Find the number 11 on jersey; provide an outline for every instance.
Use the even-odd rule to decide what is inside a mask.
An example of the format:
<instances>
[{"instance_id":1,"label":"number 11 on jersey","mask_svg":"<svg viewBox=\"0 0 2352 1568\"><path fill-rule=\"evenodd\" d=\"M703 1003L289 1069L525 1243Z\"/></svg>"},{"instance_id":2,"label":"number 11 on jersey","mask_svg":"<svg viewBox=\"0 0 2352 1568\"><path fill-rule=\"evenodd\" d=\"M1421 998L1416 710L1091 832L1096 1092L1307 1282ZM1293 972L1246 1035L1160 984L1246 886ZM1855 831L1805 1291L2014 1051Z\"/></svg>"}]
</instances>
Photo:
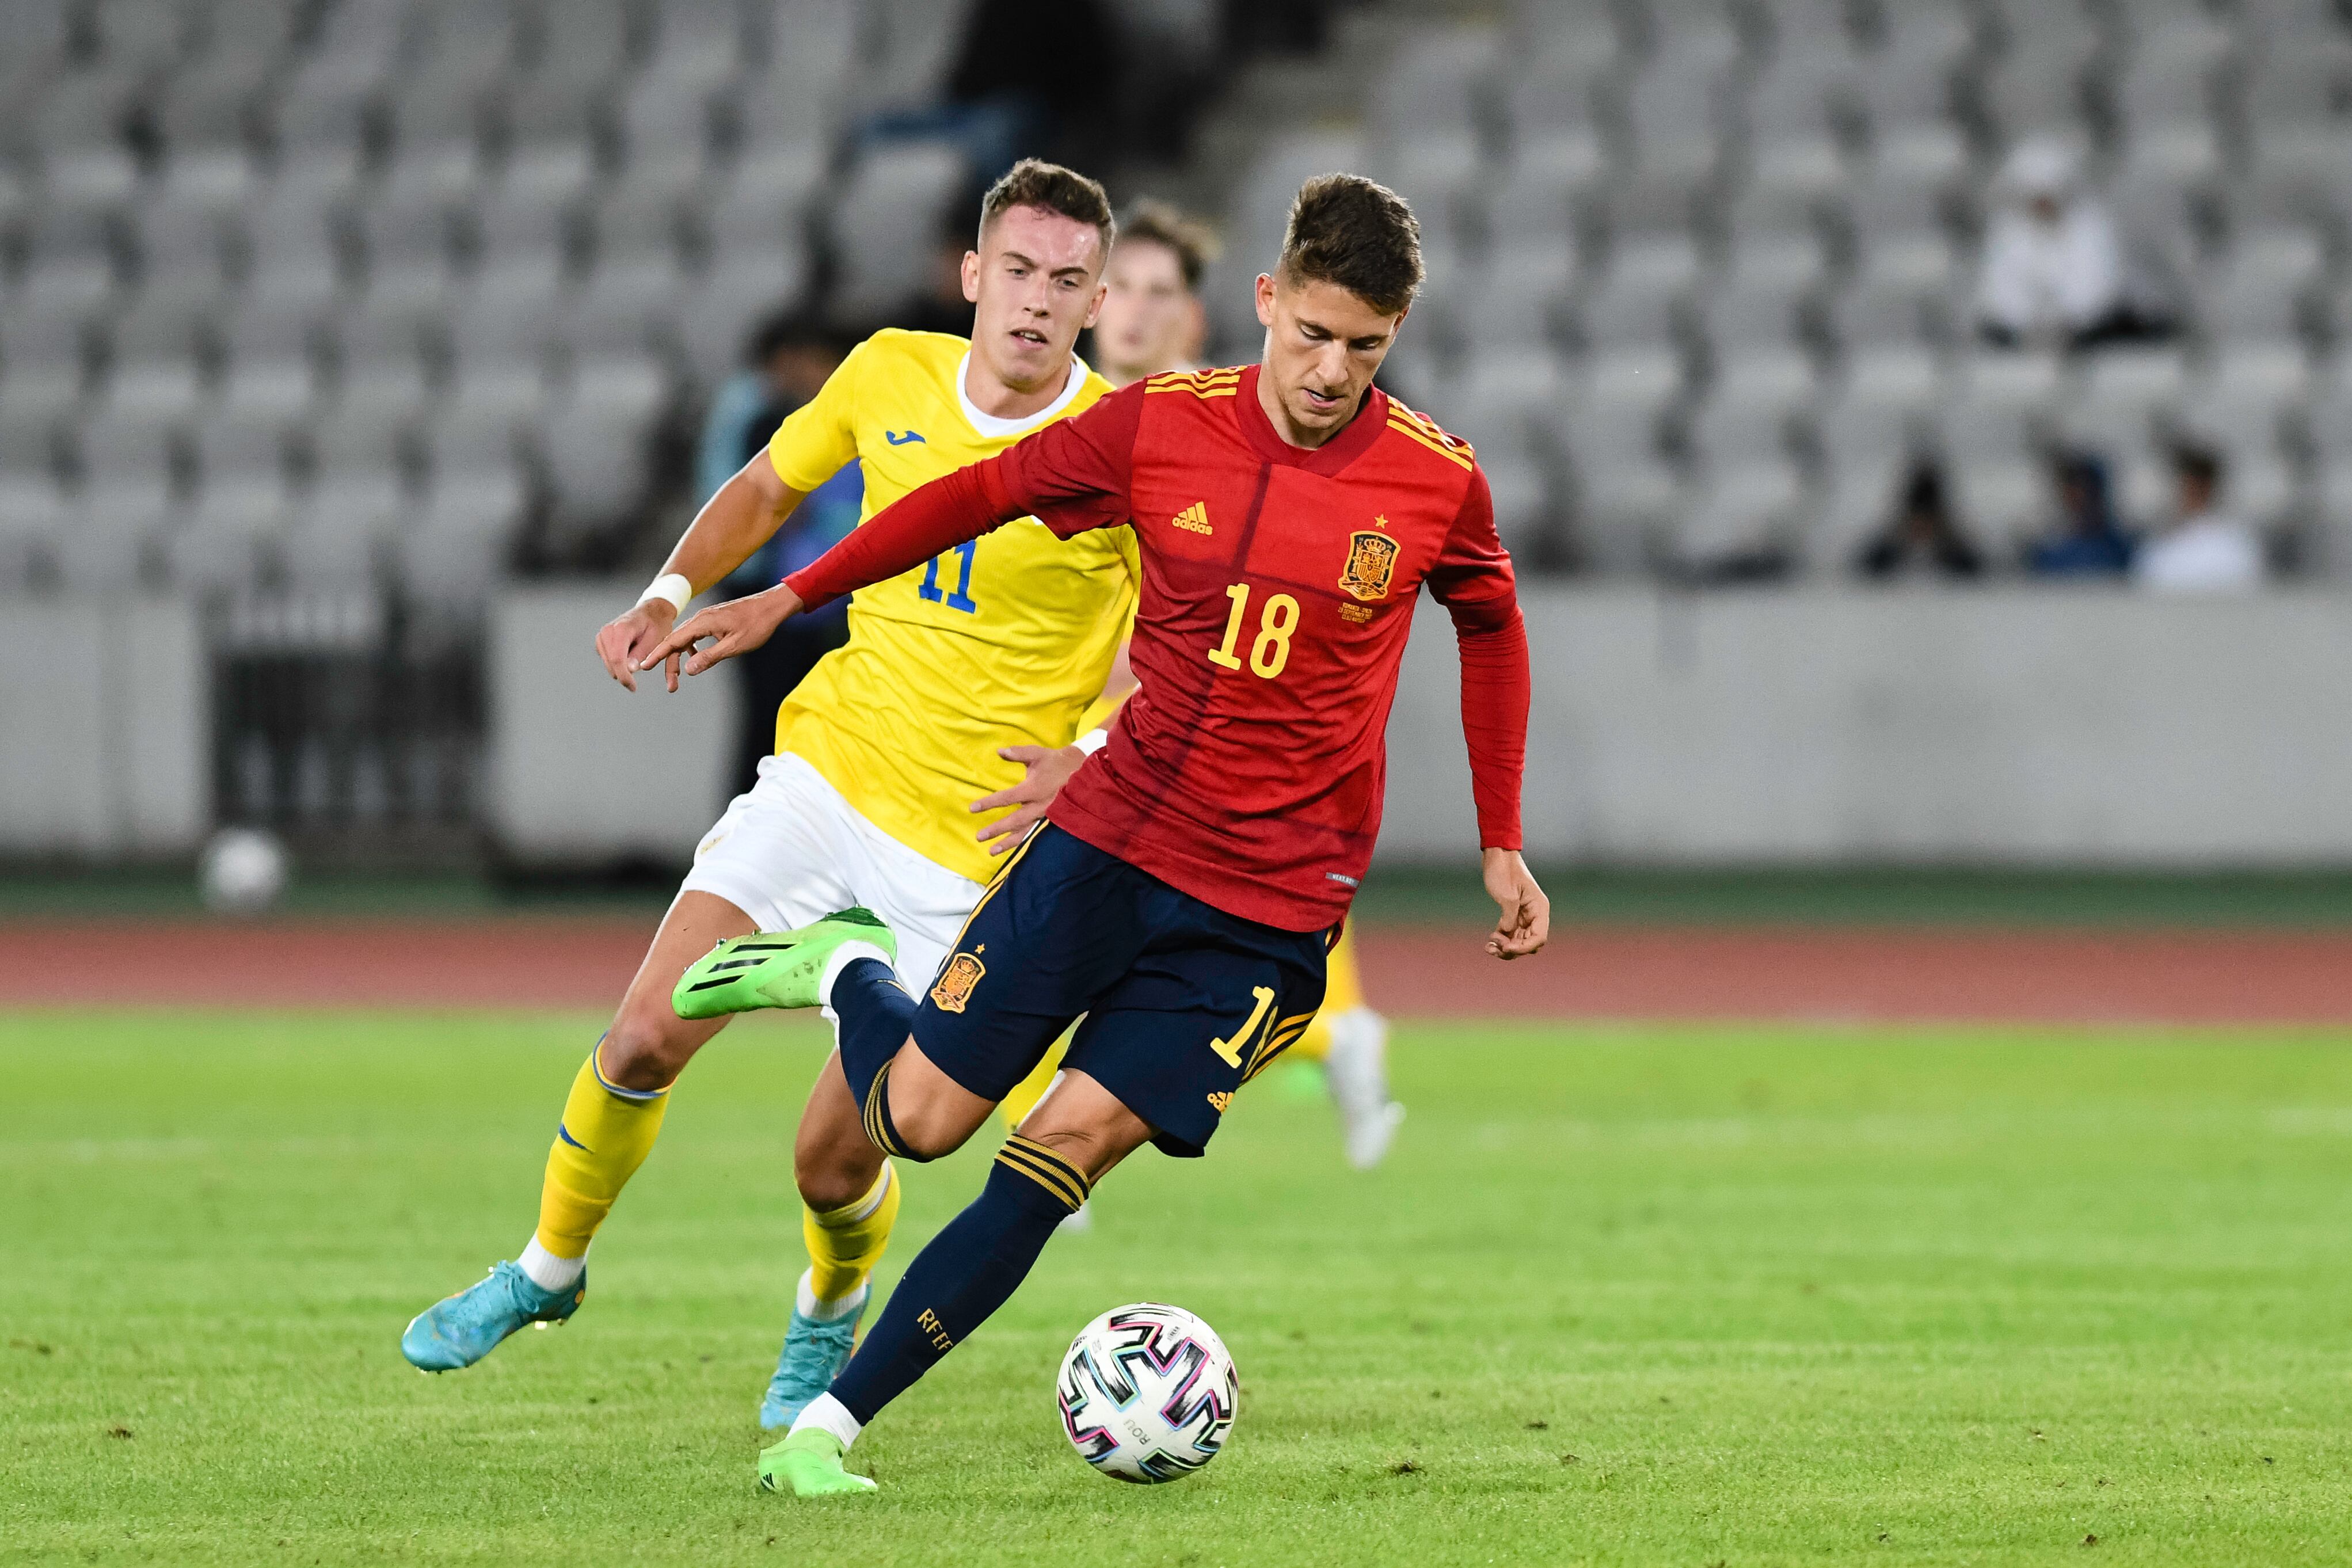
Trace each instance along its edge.
<instances>
[{"instance_id":1,"label":"number 11 on jersey","mask_svg":"<svg viewBox=\"0 0 2352 1568\"><path fill-rule=\"evenodd\" d=\"M1252 671L1263 679L1277 678L1286 664L1291 637L1300 614L1297 601L1287 594L1276 594L1265 601L1261 617L1259 633L1252 647L1248 663ZM1252 588L1248 584L1234 584L1225 591L1232 604L1221 647L1208 651L1209 661L1223 668L1239 670L1244 665L1236 651Z\"/></svg>"},{"instance_id":2,"label":"number 11 on jersey","mask_svg":"<svg viewBox=\"0 0 2352 1568\"><path fill-rule=\"evenodd\" d=\"M940 567L942 557L933 557L927 563L924 579L917 592L923 600L934 603L943 602L950 608L966 613L976 613L976 602L969 596L978 542L973 540L958 546L954 552L961 560L957 585L953 592L943 595L939 585Z\"/></svg>"}]
</instances>

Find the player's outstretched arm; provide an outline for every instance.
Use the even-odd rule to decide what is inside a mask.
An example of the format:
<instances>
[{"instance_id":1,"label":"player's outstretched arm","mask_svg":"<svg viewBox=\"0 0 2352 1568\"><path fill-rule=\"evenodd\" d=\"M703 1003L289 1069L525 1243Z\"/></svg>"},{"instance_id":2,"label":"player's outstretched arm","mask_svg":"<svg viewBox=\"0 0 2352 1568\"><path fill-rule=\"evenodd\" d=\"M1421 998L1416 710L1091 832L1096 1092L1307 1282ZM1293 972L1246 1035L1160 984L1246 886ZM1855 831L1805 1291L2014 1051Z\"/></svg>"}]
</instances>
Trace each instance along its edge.
<instances>
[{"instance_id":1,"label":"player's outstretched arm","mask_svg":"<svg viewBox=\"0 0 2352 1568\"><path fill-rule=\"evenodd\" d=\"M1506 961L1538 952L1549 940L1549 901L1517 850L1488 847L1482 852L1485 887L1500 910L1497 925L1486 946L1491 954Z\"/></svg>"},{"instance_id":2,"label":"player's outstretched arm","mask_svg":"<svg viewBox=\"0 0 2352 1568\"><path fill-rule=\"evenodd\" d=\"M986 481L985 472L1010 453L965 468L916 489L862 524L816 562L767 591L707 608L677 626L637 659L641 671L667 662L674 689L677 674L697 675L730 657L762 645L786 617L899 574L1026 512L1027 506L1003 502Z\"/></svg>"},{"instance_id":3,"label":"player's outstretched arm","mask_svg":"<svg viewBox=\"0 0 2352 1568\"><path fill-rule=\"evenodd\" d=\"M670 553L656 584L671 577L683 579L688 598L715 584L734 570L771 538L804 495L784 483L765 450L756 455L707 502ZM646 656L671 630L682 606L656 594L652 594L601 629L595 637L598 653L613 679L634 692L635 674L660 662ZM678 668L672 659L666 675L668 690L677 690Z\"/></svg>"}]
</instances>

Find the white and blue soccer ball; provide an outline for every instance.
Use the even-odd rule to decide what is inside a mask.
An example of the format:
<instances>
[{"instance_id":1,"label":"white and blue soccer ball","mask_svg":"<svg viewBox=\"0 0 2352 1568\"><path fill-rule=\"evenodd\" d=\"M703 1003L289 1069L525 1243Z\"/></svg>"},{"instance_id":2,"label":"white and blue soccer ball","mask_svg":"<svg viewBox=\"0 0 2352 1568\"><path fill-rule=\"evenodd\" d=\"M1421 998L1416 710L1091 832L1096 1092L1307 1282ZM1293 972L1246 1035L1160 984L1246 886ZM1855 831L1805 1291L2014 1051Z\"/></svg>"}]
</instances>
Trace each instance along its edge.
<instances>
[{"instance_id":1,"label":"white and blue soccer ball","mask_svg":"<svg viewBox=\"0 0 2352 1568\"><path fill-rule=\"evenodd\" d=\"M1173 1305L1146 1302L1119 1307L1094 1320L1074 1339L1061 1367L1056 1389L1065 1431L1080 1456L1103 1475L1149 1485L1176 1479L1202 1468L1219 1453L1232 1427L1238 1403L1238 1377L1231 1354L1214 1331L1197 1316Z\"/></svg>"}]
</instances>

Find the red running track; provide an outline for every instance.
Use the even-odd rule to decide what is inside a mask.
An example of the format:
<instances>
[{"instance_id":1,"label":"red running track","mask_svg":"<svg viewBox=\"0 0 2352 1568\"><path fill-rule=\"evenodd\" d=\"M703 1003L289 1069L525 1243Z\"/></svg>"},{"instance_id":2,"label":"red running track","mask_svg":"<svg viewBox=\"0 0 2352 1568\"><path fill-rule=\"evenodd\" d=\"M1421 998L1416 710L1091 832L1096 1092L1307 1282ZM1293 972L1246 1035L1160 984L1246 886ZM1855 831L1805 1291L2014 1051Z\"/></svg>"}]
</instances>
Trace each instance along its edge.
<instances>
[{"instance_id":1,"label":"red running track","mask_svg":"<svg viewBox=\"0 0 2352 1568\"><path fill-rule=\"evenodd\" d=\"M2265 1023L2352 1026L2352 932L1563 927L1546 953L1507 965L1486 957L1475 929L1368 927L1360 935L1364 973L1373 1002L1395 1016L1769 1020ZM136 1004L227 1005L612 1007L635 970L651 922L519 917L453 921L330 920L261 922L0 922L0 1005Z\"/></svg>"}]
</instances>

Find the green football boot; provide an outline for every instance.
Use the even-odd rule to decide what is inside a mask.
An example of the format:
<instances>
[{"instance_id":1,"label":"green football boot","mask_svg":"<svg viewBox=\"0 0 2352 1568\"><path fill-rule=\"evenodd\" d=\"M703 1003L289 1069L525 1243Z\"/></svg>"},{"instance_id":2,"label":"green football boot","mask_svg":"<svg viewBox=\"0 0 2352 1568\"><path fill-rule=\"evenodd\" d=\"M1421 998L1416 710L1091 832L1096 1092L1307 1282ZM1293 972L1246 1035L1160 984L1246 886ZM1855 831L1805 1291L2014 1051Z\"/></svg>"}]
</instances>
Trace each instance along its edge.
<instances>
[{"instance_id":1,"label":"green football boot","mask_svg":"<svg viewBox=\"0 0 2352 1568\"><path fill-rule=\"evenodd\" d=\"M557 1326L569 1320L585 1297L585 1270L571 1287L558 1292L542 1289L513 1262L500 1260L484 1279L434 1304L410 1322L400 1340L404 1358L422 1372L436 1373L461 1369L478 1362L505 1339L526 1326Z\"/></svg>"},{"instance_id":2,"label":"green football boot","mask_svg":"<svg viewBox=\"0 0 2352 1568\"><path fill-rule=\"evenodd\" d=\"M807 926L781 932L751 934L724 940L687 969L673 992L673 1009L681 1019L698 1020L763 1008L807 1008L820 1005L818 986L829 960L847 942L869 942L896 960L896 934L874 913L860 907L832 913Z\"/></svg>"},{"instance_id":3,"label":"green football boot","mask_svg":"<svg viewBox=\"0 0 2352 1568\"><path fill-rule=\"evenodd\" d=\"M842 1462L845 1450L837 1436L814 1426L792 1435L760 1454L758 1463L760 1489L771 1491L788 1490L800 1497L872 1492L877 1484L867 1478L845 1471Z\"/></svg>"}]
</instances>

